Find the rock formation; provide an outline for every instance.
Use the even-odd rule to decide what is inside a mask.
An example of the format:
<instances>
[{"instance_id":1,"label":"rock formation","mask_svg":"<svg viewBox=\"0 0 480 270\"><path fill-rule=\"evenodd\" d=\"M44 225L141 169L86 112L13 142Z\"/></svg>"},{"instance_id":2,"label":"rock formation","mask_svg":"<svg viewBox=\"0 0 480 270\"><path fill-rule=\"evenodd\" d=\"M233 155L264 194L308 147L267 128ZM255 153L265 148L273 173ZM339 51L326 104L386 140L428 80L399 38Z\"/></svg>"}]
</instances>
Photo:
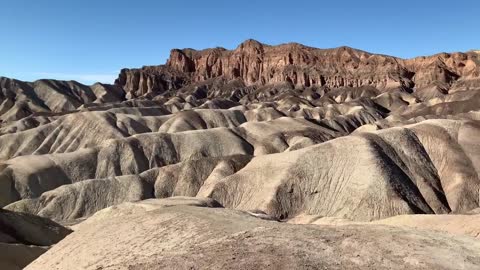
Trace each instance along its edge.
<instances>
[{"instance_id":1,"label":"rock formation","mask_svg":"<svg viewBox=\"0 0 480 270\"><path fill-rule=\"evenodd\" d=\"M192 83L201 82L221 77L228 81L239 79L247 86L261 86L282 83L288 83L298 88L312 87L316 86L332 88L372 86L382 91L402 87L419 89L436 85L449 89L454 82L479 78L480 72L479 55L473 52L448 54L444 53L428 57L422 57L406 60L383 55L377 55L347 47L342 47L331 49L317 49L294 43L272 46L266 45L254 40L247 40L233 50L227 50L223 48L208 49L199 51L191 49L176 49L172 50L166 65L145 67L141 69L126 69L122 70L116 84L122 87L133 96L141 96L151 92L158 93L180 88Z\"/></svg>"},{"instance_id":2,"label":"rock formation","mask_svg":"<svg viewBox=\"0 0 480 270\"><path fill-rule=\"evenodd\" d=\"M122 70L114 85L98 84L88 86L72 81L41 80L31 83L0 77L0 207L29 217L35 215L69 225L77 231L30 265L29 269L130 268L138 269L206 266L213 268L278 268L280 263L286 268L375 269L454 269L461 263L466 270L480 267L477 220L480 202L480 56L477 52L452 53L406 59L374 54L350 48L318 49L292 43L272 47L249 39L233 50L218 48L202 50L174 49L165 65ZM46 249L35 247L26 260L12 264L23 266ZM248 248L229 245L237 240ZM21 252L30 252L28 247L16 247ZM263 254L254 262L251 253ZM421 246L421 241L432 243L429 247ZM80 255L67 257L73 250ZM115 239L117 245L107 244Z\"/></svg>"}]
</instances>

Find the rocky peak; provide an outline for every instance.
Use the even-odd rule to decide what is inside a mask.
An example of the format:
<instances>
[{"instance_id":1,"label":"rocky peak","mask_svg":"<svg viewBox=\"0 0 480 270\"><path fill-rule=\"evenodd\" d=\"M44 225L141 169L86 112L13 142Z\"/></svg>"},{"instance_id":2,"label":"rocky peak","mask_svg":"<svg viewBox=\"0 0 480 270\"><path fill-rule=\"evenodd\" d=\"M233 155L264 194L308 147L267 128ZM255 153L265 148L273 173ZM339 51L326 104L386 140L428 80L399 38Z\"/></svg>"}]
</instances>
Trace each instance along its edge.
<instances>
[{"instance_id":1,"label":"rocky peak","mask_svg":"<svg viewBox=\"0 0 480 270\"><path fill-rule=\"evenodd\" d=\"M235 51L257 52L255 53L262 52L265 45L256 40L252 39L248 39L240 44L236 49L237 50Z\"/></svg>"},{"instance_id":2,"label":"rocky peak","mask_svg":"<svg viewBox=\"0 0 480 270\"><path fill-rule=\"evenodd\" d=\"M183 50L176 49L172 49L174 50L171 50L170 56L167 62L167 66L169 66L176 70L183 72L194 72L195 70L195 64L192 59L188 56L187 56Z\"/></svg>"},{"instance_id":3,"label":"rocky peak","mask_svg":"<svg viewBox=\"0 0 480 270\"><path fill-rule=\"evenodd\" d=\"M235 50L227 50L223 48L217 48L201 50L187 49L180 50L176 49L172 50L166 65L137 70L124 70L120 75L118 82L127 92L132 92L134 97L153 92L160 92L185 86L178 82L190 83L201 82L211 79L220 77L226 80L240 80L247 86L257 86L274 85L280 83L289 83L298 88L302 88L314 86L331 88L372 86L382 91L394 88L403 87L424 87L438 82L450 85L456 80L475 77L479 76L479 64L476 53L456 53L450 54L444 53L427 57L420 57L406 60L390 56L374 54L344 46L332 49L320 49L309 47L296 43L291 43L274 46L263 44L255 40L250 39L243 42Z\"/></svg>"}]
</instances>

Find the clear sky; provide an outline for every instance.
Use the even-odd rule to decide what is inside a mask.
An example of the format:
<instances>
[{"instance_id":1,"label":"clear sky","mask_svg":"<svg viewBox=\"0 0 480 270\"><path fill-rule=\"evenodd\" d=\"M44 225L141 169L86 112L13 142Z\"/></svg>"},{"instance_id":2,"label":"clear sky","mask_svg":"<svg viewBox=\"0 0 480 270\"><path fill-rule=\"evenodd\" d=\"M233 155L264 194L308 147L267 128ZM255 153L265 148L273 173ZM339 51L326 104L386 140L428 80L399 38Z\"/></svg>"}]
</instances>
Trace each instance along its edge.
<instances>
[{"instance_id":1,"label":"clear sky","mask_svg":"<svg viewBox=\"0 0 480 270\"><path fill-rule=\"evenodd\" d=\"M166 1L156 0L5 0L0 4L0 75L26 80L44 78L71 79L90 84L95 81L112 82L121 68L163 64L168 56L170 49L190 47L197 49L219 46L232 49L244 40L252 38L268 44L277 44L289 42L297 42L320 48L330 48L344 45L376 53L381 53L407 58L440 52L464 51L480 48L480 0L457 0L453 1L439 0L370 1L258 0L200 0Z\"/></svg>"}]
</instances>

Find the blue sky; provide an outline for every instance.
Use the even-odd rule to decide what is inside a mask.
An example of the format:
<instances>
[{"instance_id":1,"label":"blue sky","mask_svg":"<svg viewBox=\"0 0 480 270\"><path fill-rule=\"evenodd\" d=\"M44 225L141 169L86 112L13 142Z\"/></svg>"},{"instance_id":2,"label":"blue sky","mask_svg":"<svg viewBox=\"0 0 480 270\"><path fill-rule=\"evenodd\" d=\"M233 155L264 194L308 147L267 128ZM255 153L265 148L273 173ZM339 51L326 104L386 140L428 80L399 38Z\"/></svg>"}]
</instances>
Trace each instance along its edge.
<instances>
[{"instance_id":1,"label":"blue sky","mask_svg":"<svg viewBox=\"0 0 480 270\"><path fill-rule=\"evenodd\" d=\"M121 68L163 64L168 56L170 49L189 47L199 49L218 46L232 49L245 39L252 38L268 44L276 44L288 42L297 42L320 48L328 48L346 45L372 52L393 55L405 58L442 52L463 51L480 48L480 0L436 1L427 0L381 1L314 1L252 0L232 1L224 0L184 1L139 0L133 1L115 0L2 0L0 20L0 76L7 76L29 81L42 78L71 79L90 84L95 81L112 82Z\"/></svg>"}]
</instances>

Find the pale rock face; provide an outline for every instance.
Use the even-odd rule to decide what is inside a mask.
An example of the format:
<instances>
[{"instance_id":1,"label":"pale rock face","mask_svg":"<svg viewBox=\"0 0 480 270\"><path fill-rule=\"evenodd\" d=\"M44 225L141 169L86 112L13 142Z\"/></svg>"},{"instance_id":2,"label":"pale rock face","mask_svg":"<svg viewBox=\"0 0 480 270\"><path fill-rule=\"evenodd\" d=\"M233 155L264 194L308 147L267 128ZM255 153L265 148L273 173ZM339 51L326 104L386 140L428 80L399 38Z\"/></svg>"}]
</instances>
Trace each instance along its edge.
<instances>
[{"instance_id":1,"label":"pale rock face","mask_svg":"<svg viewBox=\"0 0 480 270\"><path fill-rule=\"evenodd\" d=\"M472 238L374 224L330 226L294 225L259 218L249 213L229 209L217 208L211 202L204 199L173 198L171 199L124 204L101 211L85 222L76 227L76 231L27 267L28 270L39 269L185 269L193 268L210 269L379 269L475 269L479 264L480 243ZM68 256L74 252L77 256Z\"/></svg>"}]
</instances>

